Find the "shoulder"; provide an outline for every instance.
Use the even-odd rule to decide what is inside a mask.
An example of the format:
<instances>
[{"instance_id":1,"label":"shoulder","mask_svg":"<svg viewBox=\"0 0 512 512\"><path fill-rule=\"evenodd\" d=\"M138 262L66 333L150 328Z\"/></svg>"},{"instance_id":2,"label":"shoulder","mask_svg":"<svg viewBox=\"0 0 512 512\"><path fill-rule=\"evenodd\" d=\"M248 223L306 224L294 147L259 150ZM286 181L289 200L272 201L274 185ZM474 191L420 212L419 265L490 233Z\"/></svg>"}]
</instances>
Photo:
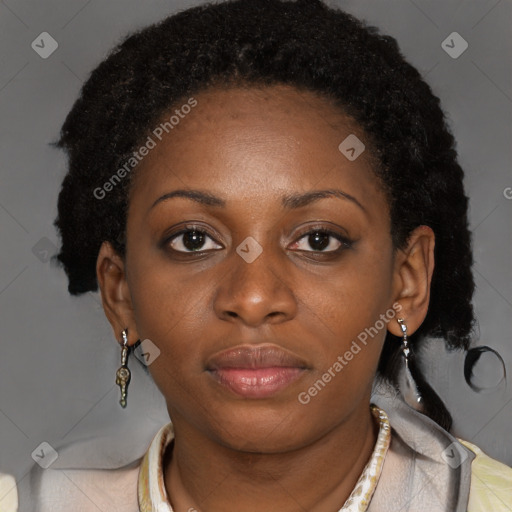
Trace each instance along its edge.
<instances>
[{"instance_id":1,"label":"shoulder","mask_svg":"<svg viewBox=\"0 0 512 512\"><path fill-rule=\"evenodd\" d=\"M475 454L471 467L471 484L468 508L468 512L486 512L491 510L494 512L509 511L512 503L512 468L488 456L477 446L465 440L459 439L460 442Z\"/></svg>"},{"instance_id":2,"label":"shoulder","mask_svg":"<svg viewBox=\"0 0 512 512\"><path fill-rule=\"evenodd\" d=\"M136 460L128 466L116 469L42 469L36 466L18 483L19 510L25 512L62 512L72 510L76 512L89 512L101 510L132 512L138 512L137 491L137 484L140 460Z\"/></svg>"}]
</instances>

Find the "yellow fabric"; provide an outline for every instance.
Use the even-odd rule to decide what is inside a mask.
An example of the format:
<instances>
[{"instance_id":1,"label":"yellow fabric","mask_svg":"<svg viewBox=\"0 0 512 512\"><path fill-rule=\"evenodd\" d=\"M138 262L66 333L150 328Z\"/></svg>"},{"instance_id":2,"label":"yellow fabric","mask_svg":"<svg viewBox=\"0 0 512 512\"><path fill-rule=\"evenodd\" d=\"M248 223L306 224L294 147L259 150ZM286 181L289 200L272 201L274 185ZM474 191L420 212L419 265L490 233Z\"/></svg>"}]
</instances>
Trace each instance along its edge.
<instances>
[{"instance_id":1,"label":"yellow fabric","mask_svg":"<svg viewBox=\"0 0 512 512\"><path fill-rule=\"evenodd\" d=\"M14 478L10 475L0 473L0 512L17 512L18 508L18 497L16 483Z\"/></svg>"},{"instance_id":2,"label":"yellow fabric","mask_svg":"<svg viewBox=\"0 0 512 512\"><path fill-rule=\"evenodd\" d=\"M473 452L476 456L472 463L471 481L470 492L468 507L468 512L512 512L512 468L488 456L477 446L467 441L460 439L458 440Z\"/></svg>"}]
</instances>

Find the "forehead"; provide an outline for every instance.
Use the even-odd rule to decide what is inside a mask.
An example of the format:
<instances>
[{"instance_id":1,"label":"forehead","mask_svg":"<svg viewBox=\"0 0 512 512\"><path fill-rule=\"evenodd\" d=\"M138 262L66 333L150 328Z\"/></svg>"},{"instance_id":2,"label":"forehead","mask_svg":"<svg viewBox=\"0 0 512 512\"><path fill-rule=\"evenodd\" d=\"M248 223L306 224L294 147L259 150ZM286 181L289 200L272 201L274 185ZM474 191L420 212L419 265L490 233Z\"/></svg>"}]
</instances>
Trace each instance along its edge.
<instances>
[{"instance_id":1,"label":"forehead","mask_svg":"<svg viewBox=\"0 0 512 512\"><path fill-rule=\"evenodd\" d=\"M206 189L233 202L257 198L263 208L264 202L281 197L283 191L303 192L308 190L341 187L348 193L382 207L383 192L372 168L374 164L363 130L328 99L284 85L206 90L194 96L195 107L181 110L180 103L164 115L159 125L149 134L155 145L136 169L130 202L145 208L162 194L177 188ZM190 104L190 98L185 98L182 104ZM168 126L164 130L157 127Z\"/></svg>"}]
</instances>

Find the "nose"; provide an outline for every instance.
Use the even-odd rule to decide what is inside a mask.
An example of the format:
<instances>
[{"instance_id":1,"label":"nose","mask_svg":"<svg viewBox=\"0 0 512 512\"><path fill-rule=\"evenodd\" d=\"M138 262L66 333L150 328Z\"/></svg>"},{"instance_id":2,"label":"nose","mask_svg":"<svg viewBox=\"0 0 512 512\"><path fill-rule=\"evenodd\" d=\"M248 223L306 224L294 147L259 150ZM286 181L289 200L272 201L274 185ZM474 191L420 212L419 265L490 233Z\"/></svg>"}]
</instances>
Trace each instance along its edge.
<instances>
[{"instance_id":1,"label":"nose","mask_svg":"<svg viewBox=\"0 0 512 512\"><path fill-rule=\"evenodd\" d=\"M229 270L220 283L214 301L214 309L218 317L223 320L236 321L252 327L257 327L263 324L276 324L289 320L295 316L297 311L297 302L293 292L284 276L284 269L279 266L279 258L266 248L255 261L248 263L235 251L231 257L232 261L228 262Z\"/></svg>"}]
</instances>

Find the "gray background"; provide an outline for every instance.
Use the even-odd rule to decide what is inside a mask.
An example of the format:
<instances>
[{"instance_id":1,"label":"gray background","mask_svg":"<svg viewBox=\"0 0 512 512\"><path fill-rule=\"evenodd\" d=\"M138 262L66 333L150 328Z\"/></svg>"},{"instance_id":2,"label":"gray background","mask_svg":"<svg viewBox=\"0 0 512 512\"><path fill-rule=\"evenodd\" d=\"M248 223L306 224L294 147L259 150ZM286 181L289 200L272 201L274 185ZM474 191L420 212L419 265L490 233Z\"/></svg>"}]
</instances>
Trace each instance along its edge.
<instances>
[{"instance_id":1,"label":"gray background","mask_svg":"<svg viewBox=\"0 0 512 512\"><path fill-rule=\"evenodd\" d=\"M56 214L56 199L65 170L64 156L47 144L56 139L61 125L89 73L126 32L158 20L176 10L202 2L150 0L142 1L128 0L4 0L0 2L0 456L0 471L12 473L20 481L33 463L31 453L43 440L54 446L104 435L118 439L108 445L128 459L140 455L159 426L168 421L163 398L135 361L127 409L121 410L114 380L119 361L119 350L96 293L74 298L68 295L65 274L48 261L59 242L52 224ZM466 186L471 199L470 220L474 231L476 292L475 302L480 328L475 345L489 345L502 354L508 373L512 376L512 215L512 199L506 198L507 187L512 187L511 160L512 95L511 52L511 0L454 0L346 1L332 2L397 38L404 54L425 76L441 100L458 143L460 161L466 172ZM446 353L439 344L433 345L425 356L427 376L447 403L454 416L456 434L477 444L492 456L512 465L512 383L493 386L496 374L491 364L481 364L478 378L491 388L476 394L463 380L463 355ZM49 32L60 46L48 59L42 59L30 45L44 31ZM470 44L467 50L455 60L440 45L455 30Z\"/></svg>"}]
</instances>

